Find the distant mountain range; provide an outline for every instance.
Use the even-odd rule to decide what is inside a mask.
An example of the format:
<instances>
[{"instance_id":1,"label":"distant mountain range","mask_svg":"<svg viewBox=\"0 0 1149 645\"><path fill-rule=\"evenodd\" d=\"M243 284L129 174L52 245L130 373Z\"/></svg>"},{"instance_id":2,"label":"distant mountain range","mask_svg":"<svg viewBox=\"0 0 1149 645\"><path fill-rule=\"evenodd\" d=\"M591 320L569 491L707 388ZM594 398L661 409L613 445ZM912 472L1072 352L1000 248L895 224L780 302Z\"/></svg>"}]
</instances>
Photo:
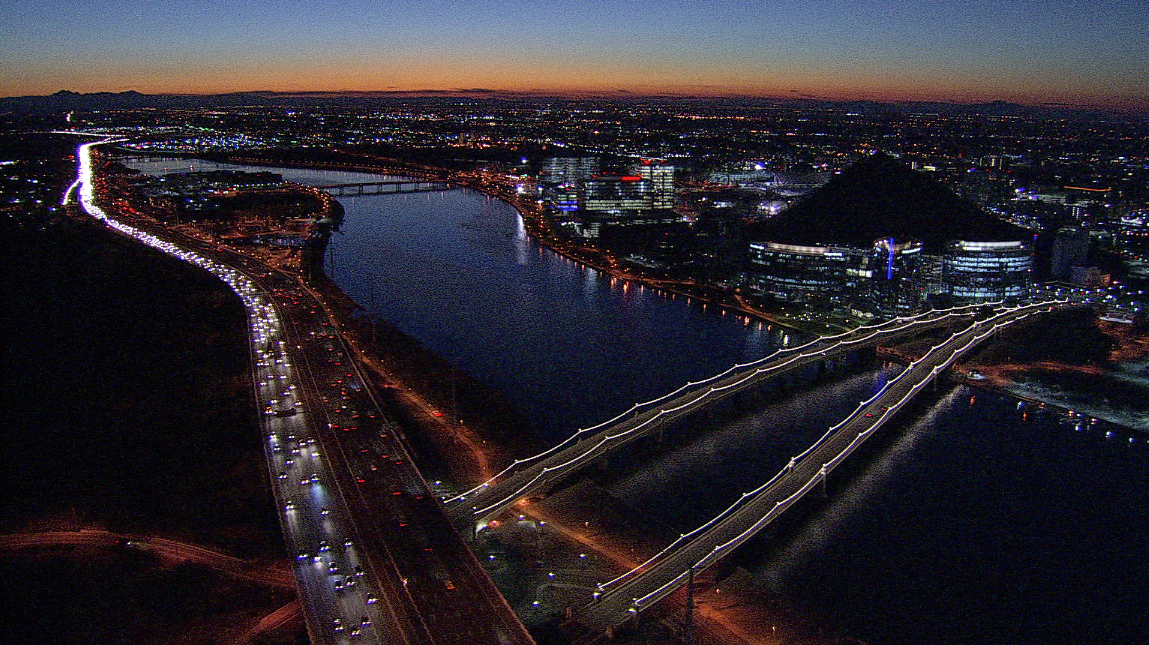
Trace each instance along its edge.
<instances>
[{"instance_id":1,"label":"distant mountain range","mask_svg":"<svg viewBox=\"0 0 1149 645\"><path fill-rule=\"evenodd\" d=\"M115 110L144 108L173 109L217 108L241 106L282 106L295 107L318 106L370 106L399 101L434 102L445 99L521 101L560 100L609 100L615 102L656 103L710 103L716 105L763 105L842 109L870 114L889 113L934 113L947 115L1024 116L1056 118L1093 118L1113 115L1098 109L1059 105L1028 106L1002 101L972 104L933 102L838 101L799 97L791 98L646 96L621 91L565 96L473 88L454 90L352 92L289 92L257 91L202 95L186 94L144 94L136 91L79 93L63 90L47 96L0 97L0 113L35 114L45 115L76 110Z\"/></svg>"}]
</instances>

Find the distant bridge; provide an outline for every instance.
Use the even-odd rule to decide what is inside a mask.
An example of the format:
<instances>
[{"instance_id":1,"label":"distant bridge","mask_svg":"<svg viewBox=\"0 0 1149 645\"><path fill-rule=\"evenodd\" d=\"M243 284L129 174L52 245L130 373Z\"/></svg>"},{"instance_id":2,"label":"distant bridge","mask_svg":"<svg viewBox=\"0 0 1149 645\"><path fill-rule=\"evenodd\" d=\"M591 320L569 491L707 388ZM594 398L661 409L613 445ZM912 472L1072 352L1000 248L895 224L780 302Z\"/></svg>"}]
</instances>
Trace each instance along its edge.
<instances>
[{"instance_id":1,"label":"distant bridge","mask_svg":"<svg viewBox=\"0 0 1149 645\"><path fill-rule=\"evenodd\" d=\"M384 181L346 183L310 186L329 193L334 196L391 194L446 191L454 187L450 182L431 180L390 180Z\"/></svg>"}]
</instances>

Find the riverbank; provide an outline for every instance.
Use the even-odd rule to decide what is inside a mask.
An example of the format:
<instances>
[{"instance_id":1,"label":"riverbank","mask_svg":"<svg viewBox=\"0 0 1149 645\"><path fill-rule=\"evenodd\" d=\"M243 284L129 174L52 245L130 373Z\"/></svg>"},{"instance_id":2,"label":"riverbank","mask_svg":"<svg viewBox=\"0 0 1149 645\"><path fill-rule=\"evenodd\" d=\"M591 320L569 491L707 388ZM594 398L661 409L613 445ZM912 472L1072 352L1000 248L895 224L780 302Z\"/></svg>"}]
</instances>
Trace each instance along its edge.
<instances>
[{"instance_id":1,"label":"riverbank","mask_svg":"<svg viewBox=\"0 0 1149 645\"><path fill-rule=\"evenodd\" d=\"M600 579L612 578L657 552L674 537L666 526L652 534L652 521L616 499L590 479L580 479L542 500L517 509L500 519L501 528L484 532L476 550L482 562L491 561L491 572L525 621L535 620L540 609L531 605L537 589L566 586L571 575L584 563L603 574ZM507 448L505 435L496 441L489 432L500 427L479 416L469 417L467 425L459 424L425 396L426 383L407 382L390 368L392 361L379 361L374 354L388 345L366 319L355 315L356 305L328 281L322 289L334 319L348 337L358 359L373 373L385 399L393 404L388 411L397 415L413 440L435 447L442 466L458 480L476 483L490 477L513 458L533 452ZM857 642L843 636L836 636L812 613L755 589L748 573L740 568L698 577L694 641L722 645L734 643L823 645ZM637 629L620 635L623 643L666 643L685 637L680 624L685 613L685 592L679 592L646 615ZM560 579L548 579L547 568L537 561L540 546L546 551L545 565L560 571ZM539 634L558 634L553 621L531 623ZM523 530L524 520L535 525L534 530ZM583 600L583 596L567 598L572 605ZM561 615L564 605L548 610Z\"/></svg>"},{"instance_id":2,"label":"riverbank","mask_svg":"<svg viewBox=\"0 0 1149 645\"><path fill-rule=\"evenodd\" d=\"M446 181L504 201L518 212L529 235L552 252L579 264L618 279L644 285L653 289L715 307L765 323L775 325L801 333L821 334L829 331L825 323L807 324L784 319L752 305L736 289L696 283L691 280L673 280L645 274L636 268L628 269L614 256L600 249L584 246L559 235L551 222L548 211L535 200L525 198L513 188L493 181L491 174L459 172L361 153L339 153L359 160L334 157L326 159L289 159L281 156L273 157L229 155L213 155L206 158L222 162L273 167L279 166L323 170L331 170L412 176L421 179Z\"/></svg>"},{"instance_id":3,"label":"riverbank","mask_svg":"<svg viewBox=\"0 0 1149 645\"><path fill-rule=\"evenodd\" d=\"M905 606L908 599L908 605L912 607L914 598L913 586L907 587L896 578L892 580L882 575L886 570L895 571L902 570L900 566L887 568L883 566L882 571L874 571L871 575L861 576L833 576L831 581L824 585L828 591L810 602L810 606L821 608L831 608L839 596L848 600L848 604L860 604L860 600L877 598L879 604L888 598L890 605ZM444 290L432 291L436 286L446 287L450 285L451 277L441 272L421 274L419 264L411 267L404 267L400 273L392 278L391 284L397 287L407 286L409 280L425 275L430 275L432 279L426 279L418 284L418 291L414 294L417 298L420 294L440 293ZM590 271L579 270L570 263L559 260L550 253L541 252L529 254L526 259L531 259L535 256L547 259L548 267L555 269L553 276L569 275L573 274L578 281L592 288L602 289L607 281L601 280ZM511 209L504 204L495 200L485 200L477 193L473 193L468 196L462 191L453 191L455 195L447 195L414 199L410 200L430 203L452 197L467 196L470 200L478 203L480 208L484 205L489 207L498 214L499 221L509 221L514 219ZM848 499L841 502L861 514L873 516L881 516L907 504L896 499L890 502L867 504ZM919 525L912 517L909 522L904 522L902 526L883 531L881 538L877 541L857 541L851 542L851 552L868 551L873 544L879 544L886 545L885 536L894 535L898 536L905 532L911 532ZM511 245L517 239L518 229L507 228L494 230L492 237L499 242L500 247L511 247L511 250L524 250L537 251L537 245L526 243L524 238L523 244ZM964 473L967 469L981 473L986 472L982 462L972 460L967 455L967 451L960 449L947 451L945 455L954 455L956 469ZM855 582L855 578L871 578L879 581L877 586L894 588L900 591L904 589L909 592L890 596L886 596L883 589L877 589L878 593L873 593L876 589L866 589L863 593ZM454 319L450 315L460 310L454 307L449 311L418 312L418 317L422 320L432 320L437 326ZM621 288L603 289L616 298L629 302L641 304L641 291L636 289L627 290ZM489 337L491 328L488 324L478 324L477 319L468 314L468 318L464 318L464 325L479 330L479 338ZM485 299L481 302L484 307L507 312L503 315L509 315L511 310L498 307L499 303L512 302L517 302L517 299L508 298L503 300ZM963 418L963 426L969 428L980 429L982 420L981 416ZM622 326L620 336L629 338L633 332L641 334L644 330L633 326ZM571 335L555 333L554 316L545 321L547 330L558 340L559 336L569 337ZM391 227L385 229L387 239L394 239L403 233L402 228ZM1016 419L1010 418L1001 423L1002 427L1008 428L1010 434L1009 441L1013 442L1014 425ZM469 230L481 230L486 231L490 229L489 224L495 221L494 216L486 221L476 220L475 223L481 225ZM394 222L395 218L380 218L385 221L370 221L369 226L379 231L389 220ZM660 359L656 357L671 357L678 358L679 355L665 352L652 352L659 364L666 362L665 358ZM429 272L442 263L436 262L441 256L431 257L432 261L423 263ZM532 380L545 380L547 373L543 372L523 372L529 375ZM651 336L661 335L657 332L671 331L673 327L665 324L654 326L655 333ZM1019 528L1007 521L994 522L992 526L1010 527L1010 533ZM815 585L816 576L808 576L802 575L803 584ZM816 397L811 400L811 406L821 406L826 399L825 397ZM987 433L977 432L968 432L960 436L967 437L983 437ZM1008 472L1028 472L1033 464L1026 464L1022 469L1013 468ZM424 219L431 219L425 216L432 211L428 208L420 207L418 215L422 215ZM466 247L453 244L457 240L449 237L450 249L461 249ZM977 606L983 603L979 601L972 603L959 603L949 606ZM465 295L482 296L481 292L471 289L465 291ZM530 294L534 292L527 290L517 290L509 295L516 296L521 293ZM884 552L898 552L896 548L881 548L874 551ZM966 496L968 490L973 490L977 486L966 486L960 494ZM457 266L470 270L476 264L465 264L461 263ZM603 347L603 344L587 345L587 349L593 351L599 347ZM795 597L805 598L810 597L804 591L794 594ZM386 311L398 311L400 316L404 307L394 307ZM632 319L637 323L645 322L645 316L641 319L636 316ZM681 499L681 495L667 495L667 499ZM435 244L435 248L443 248L449 246L440 242ZM918 596L921 597L932 597L937 595L936 588L931 594ZM403 221L401 226L410 229L410 221ZM893 642L885 638L881 639L874 639L873 642ZM354 293L363 295L365 300L368 292L361 290ZM702 340L701 344L706 344L704 340L713 338L713 336L701 336ZM362 266L363 258L371 256L359 255L359 266ZM661 302L663 298L649 298L650 302ZM453 224L458 220L451 219L451 227L455 230L460 229ZM1067 454L1077 454L1076 445L1073 450L1067 450ZM720 343L712 342L707 344L713 349ZM997 397L979 396L978 401ZM350 223L360 219L364 220L368 218L349 218ZM377 295L385 292L377 288L373 293ZM948 506L953 500L949 500L939 505ZM530 346L538 346L537 340L532 340ZM1012 412L1014 406L1006 404L1005 407ZM480 212L479 208L467 209L471 212ZM511 352L503 352L510 357L515 348L511 347ZM551 392L561 392L561 388L552 388ZM1131 481L1140 481L1141 477L1131 477ZM914 558L926 562L930 562L929 558ZM691 459L697 459L701 455L690 455ZM1033 494L1026 494L1023 498L1033 498ZM512 259L522 258L522 256L511 255ZM994 445L995 452L1003 446ZM390 257L385 256L389 264L393 261ZM674 362L681 364L686 361L680 359ZM929 460L915 460L915 462L922 461L927 465ZM928 572L925 576L918 574L917 578L928 577ZM989 576L985 580L993 580L995 576ZM1040 491L1036 497L1045 497ZM473 355L472 350L468 348L468 355ZM1090 612L1084 612L1080 615L1088 616ZM656 507L653 514L660 514ZM506 232L510 232L513 236L505 236ZM963 538L959 538L955 542L963 542ZM1101 491L1108 490L1107 488L1097 488ZM1006 447L1010 447L1014 443L1007 443ZM978 517L977 513L973 513L971 517ZM850 594L851 585L855 593ZM1027 443L1026 454L1030 450ZM1024 611L1017 619L1022 619ZM1073 436L1077 433L1064 433ZM669 508L664 505L657 508ZM350 239L350 234L343 239ZM707 318L713 319L718 317L711 316ZM1024 601L1020 606L1026 607ZM785 451L778 454L789 454ZM1043 463L1047 460L1036 460ZM1140 531L1132 531L1134 535ZM581 291L575 291L581 296ZM928 532L933 533L932 527ZM460 356L456 352L453 356ZM976 464L971 468L969 464ZM508 241L502 244L503 239ZM348 203L349 210L352 205ZM560 265L552 267L551 264ZM680 383L687 379L677 381ZM459 333L457 328L454 333ZM356 231L357 235L362 231ZM496 245L490 245L490 249ZM580 317L584 317L580 311ZM519 343L525 346L527 343ZM552 370L552 374L558 370ZM621 381L619 385L625 385ZM949 480L946 476L943 480ZM950 576L942 576L943 579ZM1083 580L1089 579L1083 576ZM868 611L874 611L873 607ZM452 354L445 352L448 356ZM552 307L546 310L551 311ZM1044 485L1041 491L1045 490ZM1103 493L1100 497L1104 497Z\"/></svg>"},{"instance_id":4,"label":"riverbank","mask_svg":"<svg viewBox=\"0 0 1149 645\"><path fill-rule=\"evenodd\" d=\"M1149 433L1149 334L1130 325L1101 321L1092 309L1081 309L1044 316L1003 332L997 341L981 348L953 369L955 376L972 386L1057 409L1069 418L1083 415L1136 431ZM901 360L914 359L921 351L921 346L886 349L888 354Z\"/></svg>"},{"instance_id":5,"label":"riverbank","mask_svg":"<svg viewBox=\"0 0 1149 645\"><path fill-rule=\"evenodd\" d=\"M421 470L440 494L451 492L440 486L437 475L463 485L480 483L510 461L512 457L532 454L543 447L533 440L533 428L520 427L510 414L501 415L493 404L494 398L412 338L399 333L390 323L374 318L331 281L319 276L314 287L351 346L352 351L379 390L384 408L406 428ZM596 543L602 551L588 547L572 537L582 523L605 515L636 518L634 512L603 494L601 504L584 507L577 497L570 500L565 519L548 522L562 542L561 553L577 562L580 551L595 560L608 560L611 545L620 539L643 545L641 553L651 555L665 544L641 530L644 523L633 520L630 536L601 535ZM704 610L716 621L722 617L714 612L720 607L728 614L745 614L725 621L727 626L709 629L727 636L701 639L706 642L778 642L758 637L743 639L730 637L730 632L754 635L759 624L745 620L767 616L781 633L796 633L785 616L777 617L747 591L748 596L733 593L736 585L722 574L721 601ZM680 619L682 598L668 601L658 614L650 613L649 622L658 624L663 613L672 623ZM591 284L601 282L589 271L582 271L547 254L555 264L565 266L567 271L586 275ZM649 643L674 641L662 630L644 640ZM499 203L498 216L513 223L514 211ZM515 579L503 592L513 596L522 579ZM530 561L519 564L536 574L545 576L547 569L533 570ZM650 298L651 302L671 301L671 296ZM482 198L475 192L469 198L482 203ZM526 615L533 612L527 599ZM493 236L502 242L502 231ZM490 560L485 553L480 560Z\"/></svg>"},{"instance_id":6,"label":"riverbank","mask_svg":"<svg viewBox=\"0 0 1149 645\"><path fill-rule=\"evenodd\" d=\"M375 387L387 409L402 425L410 425L414 431L409 435L432 475L472 485L485 481L512 461L515 455L533 454L544 447L521 414L499 394L457 369L416 340L389 323L369 315L324 274L309 283L327 309L328 314L349 341L356 358L373 378Z\"/></svg>"},{"instance_id":7,"label":"riverbank","mask_svg":"<svg viewBox=\"0 0 1149 645\"><path fill-rule=\"evenodd\" d=\"M1145 434L1149 433L1149 411L1143 404L1149 397L1149 381L1129 382L1096 369L1090 370L1068 365L1048 364L1015 366L979 366L972 368L980 377L963 377L966 384L1058 411L1069 423L1089 423L1096 419Z\"/></svg>"}]
</instances>

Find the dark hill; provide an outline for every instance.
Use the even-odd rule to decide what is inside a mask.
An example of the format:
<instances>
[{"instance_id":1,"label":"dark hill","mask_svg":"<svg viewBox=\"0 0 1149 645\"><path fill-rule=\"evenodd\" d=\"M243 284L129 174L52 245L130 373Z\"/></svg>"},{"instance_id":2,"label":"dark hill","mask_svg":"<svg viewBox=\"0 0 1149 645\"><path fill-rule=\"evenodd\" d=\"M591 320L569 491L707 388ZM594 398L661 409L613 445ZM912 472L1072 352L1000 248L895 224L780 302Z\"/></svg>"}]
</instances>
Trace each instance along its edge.
<instances>
[{"instance_id":1,"label":"dark hill","mask_svg":"<svg viewBox=\"0 0 1149 645\"><path fill-rule=\"evenodd\" d=\"M863 158L796 205L770 220L754 225L750 233L752 239L798 244L841 244L855 246L869 246L876 239L893 237L900 241L912 238L921 240L927 252L940 252L947 242L959 239L973 241L1007 241L1027 239L1032 233L996 219L925 173L912 170L899 160L884 154L875 154Z\"/></svg>"}]
</instances>

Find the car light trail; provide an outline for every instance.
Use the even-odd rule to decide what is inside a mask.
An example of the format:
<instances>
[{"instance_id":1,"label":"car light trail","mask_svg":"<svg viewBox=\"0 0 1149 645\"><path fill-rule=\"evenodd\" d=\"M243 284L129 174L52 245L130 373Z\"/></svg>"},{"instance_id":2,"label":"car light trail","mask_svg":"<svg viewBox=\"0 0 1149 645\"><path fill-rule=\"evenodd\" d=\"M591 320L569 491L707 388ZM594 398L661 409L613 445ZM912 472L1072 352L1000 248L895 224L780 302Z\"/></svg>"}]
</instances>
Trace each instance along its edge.
<instances>
[{"instance_id":1,"label":"car light trail","mask_svg":"<svg viewBox=\"0 0 1149 645\"><path fill-rule=\"evenodd\" d=\"M373 626L384 621L375 593L367 581L358 580L364 574L351 544L350 513L341 499L327 496L328 471L319 474L321 464L307 425L300 418L308 414L297 394L295 367L285 345L286 332L283 319L270 295L240 270L108 216L95 202L91 148L121 140L108 138L78 146L78 176L63 194L62 204L67 205L76 200L85 212L120 233L211 273L230 287L242 301L249 319L248 339L252 358L254 398L264 408L259 420L267 440L265 451L279 517L289 546L302 552L304 544L320 544L320 536L330 536L346 547L337 553L329 549L317 551L309 567L302 558L294 569L298 589L307 609L309 632L314 642L341 642L350 636L369 643L387 640L385 629ZM343 629L321 628L321 624L348 625L346 636ZM307 470L300 474L301 459L306 456Z\"/></svg>"}]
</instances>

